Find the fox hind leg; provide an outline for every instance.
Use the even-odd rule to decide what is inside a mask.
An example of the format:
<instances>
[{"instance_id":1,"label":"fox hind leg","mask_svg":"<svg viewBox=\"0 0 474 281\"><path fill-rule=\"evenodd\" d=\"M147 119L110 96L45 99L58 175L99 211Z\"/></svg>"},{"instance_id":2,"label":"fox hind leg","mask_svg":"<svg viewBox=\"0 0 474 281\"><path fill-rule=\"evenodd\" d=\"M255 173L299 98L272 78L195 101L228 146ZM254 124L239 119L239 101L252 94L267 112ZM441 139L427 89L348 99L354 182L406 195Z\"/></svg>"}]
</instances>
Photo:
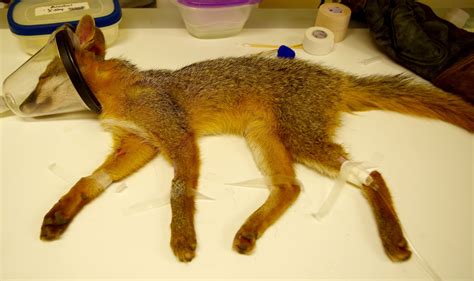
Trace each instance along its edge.
<instances>
[{"instance_id":1,"label":"fox hind leg","mask_svg":"<svg viewBox=\"0 0 474 281\"><path fill-rule=\"evenodd\" d=\"M411 254L407 240L404 236L401 224L392 202L391 195L382 176L379 172L375 171L370 174L373 180L373 182L369 185L362 185L361 190L368 201L370 205L378 227L378 231L385 251L387 255L392 261L397 262L408 260L410 258Z\"/></svg>"},{"instance_id":2,"label":"fox hind leg","mask_svg":"<svg viewBox=\"0 0 474 281\"><path fill-rule=\"evenodd\" d=\"M257 128L247 130L245 137L257 163L261 171L266 177L270 179L272 185L270 190L270 194L265 202L248 218L235 235L233 243L233 248L238 252L244 254L248 254L253 251L257 239L262 236L266 229L282 216L297 198L301 189L295 178L295 174L293 168L293 163L290 155L275 133L263 126L257 126Z\"/></svg>"},{"instance_id":3,"label":"fox hind leg","mask_svg":"<svg viewBox=\"0 0 474 281\"><path fill-rule=\"evenodd\" d=\"M343 161L349 158L348 154L341 145L334 143L328 142L330 143L319 144L316 150L314 147L307 151L300 148L299 147L296 151L292 151L292 154L296 161L322 174L331 178L336 178L338 175Z\"/></svg>"},{"instance_id":4,"label":"fox hind leg","mask_svg":"<svg viewBox=\"0 0 474 281\"><path fill-rule=\"evenodd\" d=\"M158 153L158 149L150 144L144 142L141 138L134 135L124 135L116 138L113 151L104 162L92 175L80 179L53 207L45 216L42 225L40 238L43 240L55 240L59 238L69 225L73 219L83 207L101 194L112 182L121 180L140 168L150 161Z\"/></svg>"},{"instance_id":5,"label":"fox hind leg","mask_svg":"<svg viewBox=\"0 0 474 281\"><path fill-rule=\"evenodd\" d=\"M387 256L393 261L403 261L409 259L411 255L407 241L404 237L400 221L393 205L390 193L382 176L379 172L375 171L370 174L374 181L369 185L358 186L370 205L377 224L379 234ZM331 143L320 146L317 151L295 153L293 156L298 162L307 166L334 179L339 173L343 162L350 157L339 144Z\"/></svg>"}]
</instances>

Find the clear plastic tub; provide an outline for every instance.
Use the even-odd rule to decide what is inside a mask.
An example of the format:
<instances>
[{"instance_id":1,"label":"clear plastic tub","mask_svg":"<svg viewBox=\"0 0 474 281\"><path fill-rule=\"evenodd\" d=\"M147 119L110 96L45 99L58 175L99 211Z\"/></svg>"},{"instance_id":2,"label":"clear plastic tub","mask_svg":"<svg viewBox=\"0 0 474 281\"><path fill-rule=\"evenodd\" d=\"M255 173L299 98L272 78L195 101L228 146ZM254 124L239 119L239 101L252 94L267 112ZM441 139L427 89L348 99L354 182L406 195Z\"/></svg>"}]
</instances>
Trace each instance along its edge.
<instances>
[{"instance_id":1,"label":"clear plastic tub","mask_svg":"<svg viewBox=\"0 0 474 281\"><path fill-rule=\"evenodd\" d=\"M12 3L8 11L8 23L13 34L18 38L23 49L29 54L33 54L46 44L52 32L64 24L68 23L74 26L83 15L88 14L95 18L96 26L100 28L104 34L107 45L112 44L118 36L118 27L121 17L121 10L118 0L50 0L46 1L42 0L19 0Z\"/></svg>"},{"instance_id":2,"label":"clear plastic tub","mask_svg":"<svg viewBox=\"0 0 474 281\"><path fill-rule=\"evenodd\" d=\"M216 38L232 36L239 33L243 28L251 12L252 8L258 4L261 0L171 0L176 2L188 32L192 35L199 38Z\"/></svg>"}]
</instances>

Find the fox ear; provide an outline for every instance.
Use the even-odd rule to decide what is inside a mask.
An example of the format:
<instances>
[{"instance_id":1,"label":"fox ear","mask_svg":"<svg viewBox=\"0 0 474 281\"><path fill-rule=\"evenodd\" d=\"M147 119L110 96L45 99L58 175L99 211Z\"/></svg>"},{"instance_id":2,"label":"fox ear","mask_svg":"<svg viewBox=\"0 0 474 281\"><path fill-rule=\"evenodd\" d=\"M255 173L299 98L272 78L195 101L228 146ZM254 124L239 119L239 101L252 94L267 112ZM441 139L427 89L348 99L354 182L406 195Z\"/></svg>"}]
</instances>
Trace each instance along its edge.
<instances>
[{"instance_id":1,"label":"fox ear","mask_svg":"<svg viewBox=\"0 0 474 281\"><path fill-rule=\"evenodd\" d=\"M75 32L79 39L80 47L82 49L94 52L97 55L103 57L105 56L105 39L103 34L100 29L96 28L94 19L89 15L84 15L79 22Z\"/></svg>"}]
</instances>

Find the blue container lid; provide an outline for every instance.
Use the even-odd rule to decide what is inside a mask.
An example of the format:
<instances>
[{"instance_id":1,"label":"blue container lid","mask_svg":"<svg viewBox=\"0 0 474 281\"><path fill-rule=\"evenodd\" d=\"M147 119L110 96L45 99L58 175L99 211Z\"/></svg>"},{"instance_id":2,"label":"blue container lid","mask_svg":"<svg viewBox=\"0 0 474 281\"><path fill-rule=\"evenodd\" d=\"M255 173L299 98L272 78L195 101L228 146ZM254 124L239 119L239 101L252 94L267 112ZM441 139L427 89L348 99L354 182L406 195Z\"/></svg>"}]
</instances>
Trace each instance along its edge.
<instances>
[{"instance_id":1,"label":"blue container lid","mask_svg":"<svg viewBox=\"0 0 474 281\"><path fill-rule=\"evenodd\" d=\"M10 29L14 34L24 36L45 35L50 34L59 27L67 23L75 27L83 15L88 14L95 18L96 26L100 28L112 25L118 23L121 18L121 9L119 4L119 0L103 0L99 1L87 0L60 1L28 0L15 0L10 6L7 14L7 18Z\"/></svg>"},{"instance_id":2,"label":"blue container lid","mask_svg":"<svg viewBox=\"0 0 474 281\"><path fill-rule=\"evenodd\" d=\"M230 7L235 6L246 5L255 4L260 2L260 0L178 0L179 3L183 5L191 7L204 8L211 8Z\"/></svg>"}]
</instances>

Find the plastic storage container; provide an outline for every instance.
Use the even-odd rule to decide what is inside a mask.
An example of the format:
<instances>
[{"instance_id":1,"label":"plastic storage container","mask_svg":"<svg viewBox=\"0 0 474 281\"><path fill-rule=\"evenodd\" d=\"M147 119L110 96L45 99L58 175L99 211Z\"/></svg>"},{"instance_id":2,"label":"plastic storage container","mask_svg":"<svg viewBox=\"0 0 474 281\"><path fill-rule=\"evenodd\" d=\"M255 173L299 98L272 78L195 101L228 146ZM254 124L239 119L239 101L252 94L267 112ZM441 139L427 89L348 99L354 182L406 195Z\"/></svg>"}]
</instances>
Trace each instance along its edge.
<instances>
[{"instance_id":1,"label":"plastic storage container","mask_svg":"<svg viewBox=\"0 0 474 281\"><path fill-rule=\"evenodd\" d=\"M40 48L46 44L51 33L63 24L68 23L75 26L83 15L88 14L94 17L96 22L96 26L100 28L104 34L106 42L109 46L118 37L118 27L121 17L121 10L118 0L23 0L13 1L8 11L8 23L12 32L20 41L21 46L27 53L32 54L36 53Z\"/></svg>"},{"instance_id":2,"label":"plastic storage container","mask_svg":"<svg viewBox=\"0 0 474 281\"><path fill-rule=\"evenodd\" d=\"M190 34L199 38L215 38L231 36L240 32L245 24L251 12L252 8L258 4L261 0L171 0L176 2L187 29Z\"/></svg>"}]
</instances>

